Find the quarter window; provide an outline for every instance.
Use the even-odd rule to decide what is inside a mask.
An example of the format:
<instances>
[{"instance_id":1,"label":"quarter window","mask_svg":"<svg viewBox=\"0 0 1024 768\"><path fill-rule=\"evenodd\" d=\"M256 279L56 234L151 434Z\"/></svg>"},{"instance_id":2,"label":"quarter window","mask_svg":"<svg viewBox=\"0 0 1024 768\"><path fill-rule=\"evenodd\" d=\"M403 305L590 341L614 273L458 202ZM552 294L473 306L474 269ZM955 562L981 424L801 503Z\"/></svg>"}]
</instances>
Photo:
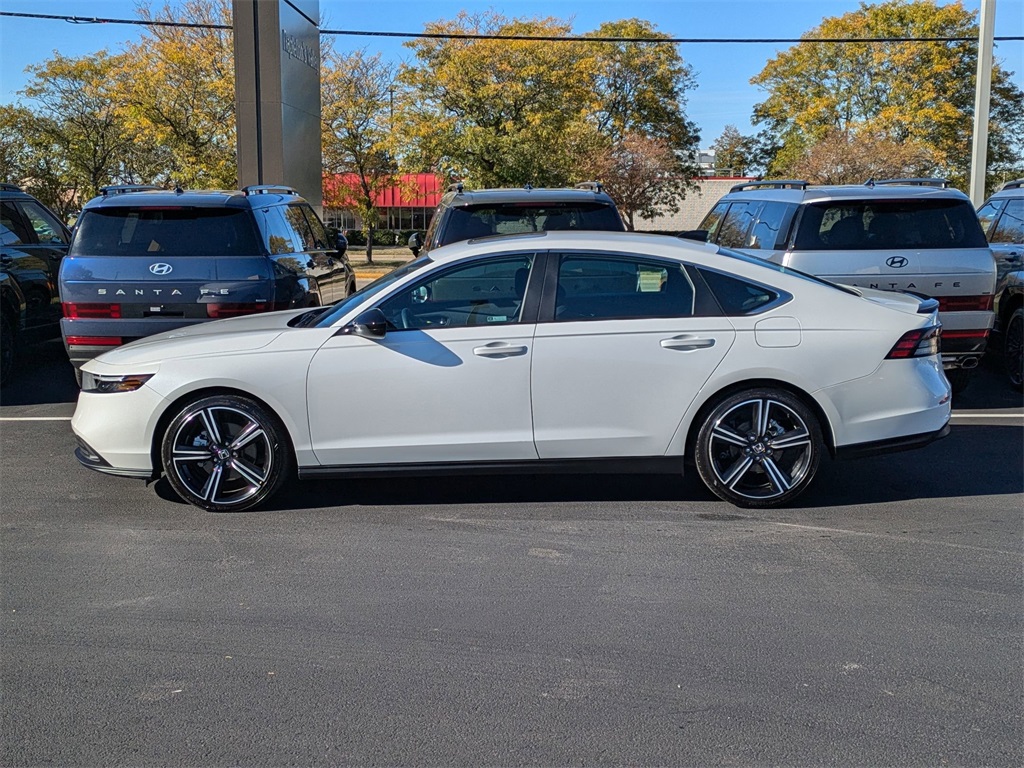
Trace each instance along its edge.
<instances>
[{"instance_id":1,"label":"quarter window","mask_svg":"<svg viewBox=\"0 0 1024 768\"><path fill-rule=\"evenodd\" d=\"M629 257L604 258L589 256L562 255L560 259L555 314L555 321L569 321L693 316L695 291L682 265L670 262L644 261Z\"/></svg>"},{"instance_id":2,"label":"quarter window","mask_svg":"<svg viewBox=\"0 0 1024 768\"><path fill-rule=\"evenodd\" d=\"M777 301L780 297L779 293L763 286L715 271L701 268L700 273L717 300L725 316L737 316L754 314Z\"/></svg>"},{"instance_id":3,"label":"quarter window","mask_svg":"<svg viewBox=\"0 0 1024 768\"><path fill-rule=\"evenodd\" d=\"M392 330L413 329L430 329L446 327L487 326L511 324L519 321L533 259L532 255L520 255L510 258L489 259L455 267L388 298L380 306Z\"/></svg>"}]
</instances>

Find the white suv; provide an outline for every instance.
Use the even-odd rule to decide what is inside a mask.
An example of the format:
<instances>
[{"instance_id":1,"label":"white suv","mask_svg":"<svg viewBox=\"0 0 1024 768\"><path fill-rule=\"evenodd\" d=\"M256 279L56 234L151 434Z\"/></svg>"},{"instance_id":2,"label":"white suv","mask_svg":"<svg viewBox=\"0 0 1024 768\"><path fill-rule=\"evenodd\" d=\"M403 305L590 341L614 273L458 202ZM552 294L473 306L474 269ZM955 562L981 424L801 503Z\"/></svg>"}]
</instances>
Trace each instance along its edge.
<instances>
[{"instance_id":1,"label":"white suv","mask_svg":"<svg viewBox=\"0 0 1024 768\"><path fill-rule=\"evenodd\" d=\"M855 185L815 186L801 180L758 181L736 185L708 212L698 231L683 235L702 239L811 274L856 287L904 291L938 299L942 326L942 361L955 393L965 388L986 347L994 316L995 262L969 198L940 179L898 179Z\"/></svg>"}]
</instances>

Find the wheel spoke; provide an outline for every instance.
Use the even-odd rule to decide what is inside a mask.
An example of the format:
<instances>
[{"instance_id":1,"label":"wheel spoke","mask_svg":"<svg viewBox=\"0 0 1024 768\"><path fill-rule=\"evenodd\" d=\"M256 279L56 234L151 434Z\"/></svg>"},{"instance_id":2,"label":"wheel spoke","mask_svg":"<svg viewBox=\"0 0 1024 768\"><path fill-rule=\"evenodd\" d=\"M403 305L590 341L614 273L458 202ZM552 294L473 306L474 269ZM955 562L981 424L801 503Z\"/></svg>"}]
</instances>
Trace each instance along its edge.
<instances>
[{"instance_id":1,"label":"wheel spoke","mask_svg":"<svg viewBox=\"0 0 1024 768\"><path fill-rule=\"evenodd\" d=\"M805 445L810 445L810 436L806 429L801 427L793 430L769 441L772 448L780 450Z\"/></svg>"},{"instance_id":2,"label":"wheel spoke","mask_svg":"<svg viewBox=\"0 0 1024 768\"><path fill-rule=\"evenodd\" d=\"M792 487L792 482L788 476L778 467L772 459L766 457L762 462L765 472L769 479L772 485L777 491L776 495L784 493Z\"/></svg>"},{"instance_id":3,"label":"wheel spoke","mask_svg":"<svg viewBox=\"0 0 1024 768\"><path fill-rule=\"evenodd\" d=\"M176 447L173 452L172 458L176 462L198 462L207 461L212 458L209 450L199 449L192 449Z\"/></svg>"},{"instance_id":4,"label":"wheel spoke","mask_svg":"<svg viewBox=\"0 0 1024 768\"><path fill-rule=\"evenodd\" d=\"M755 419L755 432L759 439L766 437L769 424L769 415L773 401L767 400L756 400Z\"/></svg>"},{"instance_id":5,"label":"wheel spoke","mask_svg":"<svg viewBox=\"0 0 1024 768\"><path fill-rule=\"evenodd\" d=\"M212 408L202 409L200 413L208 434L211 443L221 443L220 433L216 423L216 419Z\"/></svg>"},{"instance_id":6,"label":"wheel spoke","mask_svg":"<svg viewBox=\"0 0 1024 768\"><path fill-rule=\"evenodd\" d=\"M202 490L199 495L206 501L215 502L217 493L219 489L223 474L223 469L221 465L215 465L208 478Z\"/></svg>"},{"instance_id":7,"label":"wheel spoke","mask_svg":"<svg viewBox=\"0 0 1024 768\"><path fill-rule=\"evenodd\" d=\"M723 483L731 489L738 483L754 463L752 459L744 456L731 467L723 479Z\"/></svg>"},{"instance_id":8,"label":"wheel spoke","mask_svg":"<svg viewBox=\"0 0 1024 768\"><path fill-rule=\"evenodd\" d=\"M254 421L250 421L229 445L232 450L239 450L256 438L265 435L265 432L259 424Z\"/></svg>"},{"instance_id":9,"label":"wheel spoke","mask_svg":"<svg viewBox=\"0 0 1024 768\"><path fill-rule=\"evenodd\" d=\"M732 430L720 424L712 429L712 435L726 442L742 447L746 447L749 443L745 438Z\"/></svg>"},{"instance_id":10,"label":"wheel spoke","mask_svg":"<svg viewBox=\"0 0 1024 768\"><path fill-rule=\"evenodd\" d=\"M258 488L266 481L268 472L261 474L259 469L253 467L240 459L236 457L228 462L228 466L235 470L241 476L251 485Z\"/></svg>"}]
</instances>

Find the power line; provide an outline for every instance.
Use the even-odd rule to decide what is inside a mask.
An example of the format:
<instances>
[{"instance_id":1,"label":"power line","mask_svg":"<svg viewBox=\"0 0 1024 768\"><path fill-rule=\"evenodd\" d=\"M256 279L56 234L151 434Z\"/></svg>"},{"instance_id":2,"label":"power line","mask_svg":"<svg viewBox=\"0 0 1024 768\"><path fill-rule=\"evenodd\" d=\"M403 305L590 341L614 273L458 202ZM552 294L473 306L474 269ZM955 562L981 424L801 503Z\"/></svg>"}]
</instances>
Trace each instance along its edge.
<instances>
[{"instance_id":1,"label":"power line","mask_svg":"<svg viewBox=\"0 0 1024 768\"><path fill-rule=\"evenodd\" d=\"M500 40L534 42L588 42L656 44L789 44L812 43L849 44L878 43L917 43L978 42L976 37L886 37L852 38L661 38L578 36L512 35L478 33L440 33L321 29L321 35L418 39L485 40ZM75 24L117 24L143 26L229 30L234 28L230 25L218 24L53 15L0 11L0 17L13 17L63 21ZM993 39L998 42L1024 41L1024 36L998 36Z\"/></svg>"}]
</instances>

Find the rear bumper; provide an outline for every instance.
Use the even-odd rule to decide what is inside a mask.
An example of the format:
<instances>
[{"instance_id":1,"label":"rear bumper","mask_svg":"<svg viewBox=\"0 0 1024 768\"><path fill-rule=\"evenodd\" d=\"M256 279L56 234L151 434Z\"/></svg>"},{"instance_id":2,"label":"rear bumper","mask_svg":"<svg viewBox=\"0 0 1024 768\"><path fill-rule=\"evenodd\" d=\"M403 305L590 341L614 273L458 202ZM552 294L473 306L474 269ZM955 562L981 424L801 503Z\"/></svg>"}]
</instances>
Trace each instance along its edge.
<instances>
[{"instance_id":1,"label":"rear bumper","mask_svg":"<svg viewBox=\"0 0 1024 768\"><path fill-rule=\"evenodd\" d=\"M949 435L950 427L948 423L936 431L914 435L891 438L887 439L837 447L836 452L836 459L851 459L916 449L924 447L933 442Z\"/></svg>"},{"instance_id":2,"label":"rear bumper","mask_svg":"<svg viewBox=\"0 0 1024 768\"><path fill-rule=\"evenodd\" d=\"M202 322L208 322L208 319L153 318L138 321L126 320L70 320L65 318L61 320L60 332L69 358L76 369L91 360L106 352L142 338ZM115 344L70 344L69 338L84 338L103 338L120 340Z\"/></svg>"}]
</instances>

